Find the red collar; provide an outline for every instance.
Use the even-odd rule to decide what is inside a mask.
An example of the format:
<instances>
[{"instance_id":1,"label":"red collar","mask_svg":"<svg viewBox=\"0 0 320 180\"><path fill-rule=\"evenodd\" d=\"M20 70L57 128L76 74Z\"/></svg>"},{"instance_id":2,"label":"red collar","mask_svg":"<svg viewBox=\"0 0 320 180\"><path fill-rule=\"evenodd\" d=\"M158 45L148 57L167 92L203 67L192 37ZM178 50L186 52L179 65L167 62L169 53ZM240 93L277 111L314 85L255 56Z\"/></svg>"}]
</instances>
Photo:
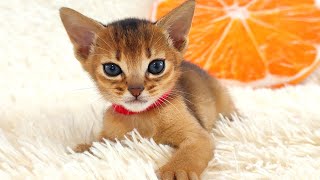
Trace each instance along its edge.
<instances>
[{"instance_id":1,"label":"red collar","mask_svg":"<svg viewBox=\"0 0 320 180\"><path fill-rule=\"evenodd\" d=\"M115 112L125 115L130 115L139 114L139 113L151 110L159 106L164 103L170 94L170 92L169 92L167 93L166 93L162 96L154 103L151 105L146 109L142 111L138 112L134 112L127 109L124 106L118 105L113 104L112 107Z\"/></svg>"}]
</instances>

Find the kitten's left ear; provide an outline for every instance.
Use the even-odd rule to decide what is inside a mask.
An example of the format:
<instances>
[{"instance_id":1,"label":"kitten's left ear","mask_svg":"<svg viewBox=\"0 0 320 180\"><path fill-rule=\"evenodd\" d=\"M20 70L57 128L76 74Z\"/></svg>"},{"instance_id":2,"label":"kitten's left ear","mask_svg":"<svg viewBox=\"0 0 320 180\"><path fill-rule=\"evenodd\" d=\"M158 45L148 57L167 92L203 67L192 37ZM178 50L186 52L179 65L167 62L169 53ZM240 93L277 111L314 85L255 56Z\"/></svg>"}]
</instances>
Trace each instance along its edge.
<instances>
[{"instance_id":1,"label":"kitten's left ear","mask_svg":"<svg viewBox=\"0 0 320 180\"><path fill-rule=\"evenodd\" d=\"M191 26L195 8L195 1L193 0L189 0L184 3L170 12L166 15L156 22L156 25L166 30L169 34L169 35L173 42L174 47L181 52L183 52L186 50L188 42L188 37L187 37Z\"/></svg>"}]
</instances>

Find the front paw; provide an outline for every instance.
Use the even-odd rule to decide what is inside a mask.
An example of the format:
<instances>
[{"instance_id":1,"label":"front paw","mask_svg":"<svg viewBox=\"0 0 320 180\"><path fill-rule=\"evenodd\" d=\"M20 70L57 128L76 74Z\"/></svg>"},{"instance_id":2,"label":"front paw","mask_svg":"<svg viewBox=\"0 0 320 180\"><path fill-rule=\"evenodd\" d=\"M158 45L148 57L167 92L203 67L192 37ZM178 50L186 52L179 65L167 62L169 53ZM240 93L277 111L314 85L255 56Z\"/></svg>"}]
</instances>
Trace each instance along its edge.
<instances>
[{"instance_id":1,"label":"front paw","mask_svg":"<svg viewBox=\"0 0 320 180\"><path fill-rule=\"evenodd\" d=\"M86 151L90 151L90 149L91 145L89 144L80 144L76 146L73 150L77 153L81 153Z\"/></svg>"},{"instance_id":2,"label":"front paw","mask_svg":"<svg viewBox=\"0 0 320 180\"><path fill-rule=\"evenodd\" d=\"M200 179L198 174L194 171L185 169L182 169L178 167L174 167L169 165L165 165L157 171L158 178L161 180L198 180Z\"/></svg>"}]
</instances>

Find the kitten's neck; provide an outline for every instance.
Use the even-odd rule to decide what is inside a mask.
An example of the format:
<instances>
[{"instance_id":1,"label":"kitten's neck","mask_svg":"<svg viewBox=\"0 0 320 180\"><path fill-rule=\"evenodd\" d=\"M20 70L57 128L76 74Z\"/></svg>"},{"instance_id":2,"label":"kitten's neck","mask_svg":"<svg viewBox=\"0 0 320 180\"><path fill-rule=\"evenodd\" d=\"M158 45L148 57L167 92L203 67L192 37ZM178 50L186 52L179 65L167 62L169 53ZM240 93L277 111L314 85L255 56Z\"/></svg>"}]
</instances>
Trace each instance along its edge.
<instances>
[{"instance_id":1,"label":"kitten's neck","mask_svg":"<svg viewBox=\"0 0 320 180\"><path fill-rule=\"evenodd\" d=\"M134 112L127 109L124 106L113 104L112 107L114 111L120 114L127 115L132 115L137 114L151 110L158 107L159 106L160 106L167 101L168 96L169 98L170 92L165 93L163 96L162 96L154 103L144 110L139 112Z\"/></svg>"}]
</instances>

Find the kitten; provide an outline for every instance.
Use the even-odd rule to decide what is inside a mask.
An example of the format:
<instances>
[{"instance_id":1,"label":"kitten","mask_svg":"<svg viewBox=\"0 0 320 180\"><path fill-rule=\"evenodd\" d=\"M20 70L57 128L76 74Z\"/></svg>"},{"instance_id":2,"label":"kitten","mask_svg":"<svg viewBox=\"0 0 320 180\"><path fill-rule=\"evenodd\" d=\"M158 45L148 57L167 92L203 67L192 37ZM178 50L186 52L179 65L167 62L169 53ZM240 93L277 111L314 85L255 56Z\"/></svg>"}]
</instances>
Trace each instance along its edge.
<instances>
[{"instance_id":1,"label":"kitten","mask_svg":"<svg viewBox=\"0 0 320 180\"><path fill-rule=\"evenodd\" d=\"M127 19L104 25L69 8L60 8L60 17L74 47L76 57L94 81L104 98L114 104L105 112L103 127L100 138L116 139L121 139L129 132L135 128L143 137L152 138L158 143L168 144L177 148L170 161L158 170L159 176L164 179L198 179L213 157L214 143L210 133L220 112L230 118L230 113L236 111L227 91L218 81L196 66L183 60L183 55L187 48L188 41L187 36L190 29L195 7L195 0L188 0L155 23L138 19ZM89 149L90 145L84 145L77 146L76 151L81 152Z\"/></svg>"}]
</instances>

